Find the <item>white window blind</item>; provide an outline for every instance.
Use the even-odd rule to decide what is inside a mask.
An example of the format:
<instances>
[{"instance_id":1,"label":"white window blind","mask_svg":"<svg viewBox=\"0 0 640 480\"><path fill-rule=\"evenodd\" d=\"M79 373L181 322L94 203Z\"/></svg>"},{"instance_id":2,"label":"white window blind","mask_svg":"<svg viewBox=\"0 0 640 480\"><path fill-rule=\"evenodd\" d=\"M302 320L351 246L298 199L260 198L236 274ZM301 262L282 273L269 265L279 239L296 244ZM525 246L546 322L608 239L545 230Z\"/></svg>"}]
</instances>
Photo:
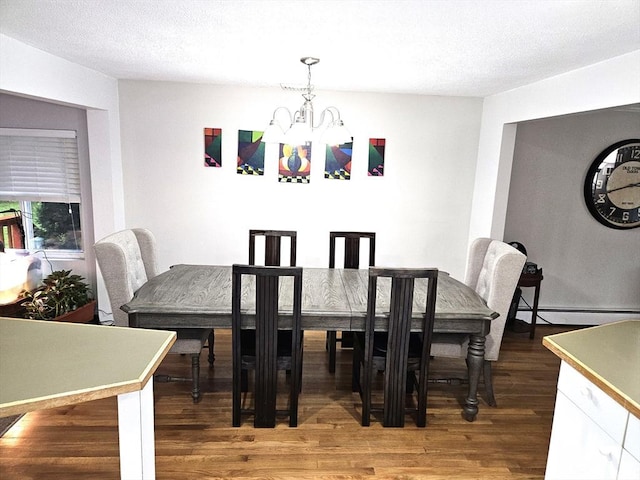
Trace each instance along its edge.
<instances>
[{"instance_id":1,"label":"white window blind","mask_svg":"<svg viewBox=\"0 0 640 480\"><path fill-rule=\"evenodd\" d=\"M33 201L71 203L80 203L80 178L76 135L76 131L4 128L0 128L0 196L1 200L20 201Z\"/></svg>"}]
</instances>

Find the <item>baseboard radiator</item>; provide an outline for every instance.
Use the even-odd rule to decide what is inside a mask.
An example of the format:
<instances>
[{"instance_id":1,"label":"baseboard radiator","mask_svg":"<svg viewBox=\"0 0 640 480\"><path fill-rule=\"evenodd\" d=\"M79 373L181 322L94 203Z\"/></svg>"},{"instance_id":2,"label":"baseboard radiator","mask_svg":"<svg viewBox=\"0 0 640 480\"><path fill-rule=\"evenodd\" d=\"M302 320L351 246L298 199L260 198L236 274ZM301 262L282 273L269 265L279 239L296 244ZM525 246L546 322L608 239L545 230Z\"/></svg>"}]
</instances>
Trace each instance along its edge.
<instances>
[{"instance_id":1,"label":"baseboard radiator","mask_svg":"<svg viewBox=\"0 0 640 480\"><path fill-rule=\"evenodd\" d=\"M623 320L632 319L640 320L640 309L587 309L565 308L552 308L538 307L536 323L538 325L550 324L555 325L581 325L588 326L605 324ZM517 319L531 323L532 310L528 309L518 309L517 315Z\"/></svg>"}]
</instances>

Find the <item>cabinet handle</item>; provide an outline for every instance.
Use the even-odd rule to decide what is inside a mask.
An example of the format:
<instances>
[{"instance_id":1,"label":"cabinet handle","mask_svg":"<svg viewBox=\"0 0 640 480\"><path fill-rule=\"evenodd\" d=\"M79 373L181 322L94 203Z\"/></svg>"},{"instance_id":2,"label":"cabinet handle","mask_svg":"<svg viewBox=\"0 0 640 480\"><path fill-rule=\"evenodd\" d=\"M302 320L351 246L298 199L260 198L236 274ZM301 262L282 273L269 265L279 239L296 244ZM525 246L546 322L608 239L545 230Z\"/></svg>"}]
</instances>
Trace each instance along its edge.
<instances>
[{"instance_id":1,"label":"cabinet handle","mask_svg":"<svg viewBox=\"0 0 640 480\"><path fill-rule=\"evenodd\" d=\"M592 391L588 386L586 386L581 389L581 395L591 402L595 405L597 406L597 400Z\"/></svg>"},{"instance_id":2,"label":"cabinet handle","mask_svg":"<svg viewBox=\"0 0 640 480\"><path fill-rule=\"evenodd\" d=\"M611 448L612 447L601 447L603 446L599 447L598 448L599 453L603 456L609 461L613 460L613 452Z\"/></svg>"}]
</instances>

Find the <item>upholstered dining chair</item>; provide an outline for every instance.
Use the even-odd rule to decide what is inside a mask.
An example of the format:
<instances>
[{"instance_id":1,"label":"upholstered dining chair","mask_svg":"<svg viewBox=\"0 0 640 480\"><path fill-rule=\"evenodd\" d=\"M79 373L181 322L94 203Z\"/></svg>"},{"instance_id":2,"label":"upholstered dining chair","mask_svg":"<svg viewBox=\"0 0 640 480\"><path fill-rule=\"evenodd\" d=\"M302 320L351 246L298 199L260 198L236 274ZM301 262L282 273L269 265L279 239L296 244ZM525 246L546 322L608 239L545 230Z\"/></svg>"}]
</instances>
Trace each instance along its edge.
<instances>
[{"instance_id":1,"label":"upholstered dining chair","mask_svg":"<svg viewBox=\"0 0 640 480\"><path fill-rule=\"evenodd\" d=\"M471 244L468 256L464 282L468 286L472 288L485 300L489 308L497 312L499 316L491 322L490 333L486 336L483 372L487 403L492 406L496 406L492 377L492 363L498 360L500 348L511 301L525 262L526 256L511 246L503 242L489 238L477 238ZM430 354L434 357L450 357L467 359L468 335L460 334L436 333L433 337Z\"/></svg>"},{"instance_id":2,"label":"upholstered dining chair","mask_svg":"<svg viewBox=\"0 0 640 480\"><path fill-rule=\"evenodd\" d=\"M273 230L252 230L249 231L249 265L256 265L256 237L264 237L265 255L265 266L281 266L281 254L282 238L287 236L290 240L290 247L289 266L296 266L297 236L297 231Z\"/></svg>"},{"instance_id":3,"label":"upholstered dining chair","mask_svg":"<svg viewBox=\"0 0 640 480\"><path fill-rule=\"evenodd\" d=\"M332 231L329 235L329 268L335 268L336 258L336 239L344 239L344 247L343 268L348 269L356 269L360 268L360 252L361 240L368 240L369 251L368 262L369 266L375 266L375 248L376 234L373 232L344 232ZM326 342L329 358L329 373L335 373L336 363L336 347L339 342L343 348L351 346L352 342L351 335L343 331L339 339L336 331L327 331L327 337Z\"/></svg>"},{"instance_id":4,"label":"upholstered dining chair","mask_svg":"<svg viewBox=\"0 0 640 480\"><path fill-rule=\"evenodd\" d=\"M359 391L362 401L362 426L369 426L371 412L381 408L372 408L372 377L375 372L384 371L383 427L403 427L406 413L416 412L416 425L423 428L426 424L427 386L430 349L434 323L438 273L437 269L395 269L371 267L369 271L367 312L364 333L358 332L354 336L353 377L353 391ZM428 281L425 298L416 300L424 311L420 318L420 330L411 334L414 300L414 289L416 281ZM407 394L412 394L415 386L417 390L417 407L407 407ZM379 278L390 277L390 288L382 287ZM375 312L378 304L378 312L388 312L388 317L383 319ZM386 333L374 333L374 327L379 330L386 325Z\"/></svg>"},{"instance_id":5,"label":"upholstered dining chair","mask_svg":"<svg viewBox=\"0 0 640 480\"><path fill-rule=\"evenodd\" d=\"M129 326L128 315L119 308L130 301L138 289L148 280L156 276L159 272L157 262L155 237L148 229L134 228L114 233L100 240L93 245L99 267L104 280L116 326ZM192 365L192 373L191 378L180 378L157 374L156 378L164 380L190 380L192 384L192 397L194 402L198 401L200 397L199 377L200 367L199 359L201 351L208 340L209 348L208 363L213 364L214 333L212 329L179 329L177 333L177 339L169 353L187 354L191 355Z\"/></svg>"},{"instance_id":6,"label":"upholstered dining chair","mask_svg":"<svg viewBox=\"0 0 640 480\"><path fill-rule=\"evenodd\" d=\"M303 346L301 326L302 280L302 267L288 267L233 265L232 270L232 357L233 371L232 394L232 422L234 427L239 427L241 423L241 414L254 414L254 427L274 427L277 414L286 414L289 418L289 427L297 427L298 397L300 391L302 368L302 350ZM278 370L291 371L288 405L286 410L277 409L277 396ZM255 371L254 380L254 407L242 409L242 391L248 391L248 373L250 369ZM255 329L242 329L243 313L255 310ZM280 316L278 310L280 295L290 297L284 302L292 307L292 315ZM243 284L253 281L255 288L255 298L242 300ZM280 279L289 276L292 280L292 288L280 288ZM243 332L253 332L252 341L247 341L247 337L243 337ZM289 331L288 342L284 341L279 333Z\"/></svg>"}]
</instances>

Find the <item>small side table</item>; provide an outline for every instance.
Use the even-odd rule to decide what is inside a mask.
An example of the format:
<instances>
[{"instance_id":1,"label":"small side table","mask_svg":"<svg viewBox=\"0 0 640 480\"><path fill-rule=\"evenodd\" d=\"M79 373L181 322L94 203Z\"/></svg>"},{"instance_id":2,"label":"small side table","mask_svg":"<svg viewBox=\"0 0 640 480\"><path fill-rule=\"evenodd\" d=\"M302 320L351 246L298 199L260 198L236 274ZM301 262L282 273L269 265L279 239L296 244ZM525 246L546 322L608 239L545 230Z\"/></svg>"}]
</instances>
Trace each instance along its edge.
<instances>
[{"instance_id":1,"label":"small side table","mask_svg":"<svg viewBox=\"0 0 640 480\"><path fill-rule=\"evenodd\" d=\"M539 297L541 282L543 279L543 273L541 268L535 273L522 273L518 282L518 287L534 287L534 298L532 310L532 315L529 339L534 339L535 331Z\"/></svg>"}]
</instances>

